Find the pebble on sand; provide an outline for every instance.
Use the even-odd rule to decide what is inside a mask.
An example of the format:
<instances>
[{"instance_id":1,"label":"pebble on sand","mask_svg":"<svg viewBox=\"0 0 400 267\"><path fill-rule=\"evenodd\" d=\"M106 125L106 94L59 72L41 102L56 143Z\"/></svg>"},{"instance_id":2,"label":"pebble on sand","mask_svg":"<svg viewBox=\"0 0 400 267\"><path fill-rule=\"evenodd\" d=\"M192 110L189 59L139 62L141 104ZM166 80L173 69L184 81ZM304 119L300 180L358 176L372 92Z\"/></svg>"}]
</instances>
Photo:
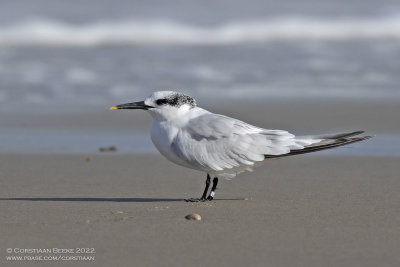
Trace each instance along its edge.
<instances>
[{"instance_id":1,"label":"pebble on sand","mask_svg":"<svg viewBox=\"0 0 400 267\"><path fill-rule=\"evenodd\" d=\"M100 147L99 150L101 152L116 152L117 150L118 149L114 146L109 146L111 147Z\"/></svg>"},{"instance_id":2,"label":"pebble on sand","mask_svg":"<svg viewBox=\"0 0 400 267\"><path fill-rule=\"evenodd\" d=\"M118 210L112 213L116 214L121 214L125 213L121 210Z\"/></svg>"},{"instance_id":3,"label":"pebble on sand","mask_svg":"<svg viewBox=\"0 0 400 267\"><path fill-rule=\"evenodd\" d=\"M201 216L198 214L192 213L194 214L189 214L184 217L188 220L201 220Z\"/></svg>"}]
</instances>

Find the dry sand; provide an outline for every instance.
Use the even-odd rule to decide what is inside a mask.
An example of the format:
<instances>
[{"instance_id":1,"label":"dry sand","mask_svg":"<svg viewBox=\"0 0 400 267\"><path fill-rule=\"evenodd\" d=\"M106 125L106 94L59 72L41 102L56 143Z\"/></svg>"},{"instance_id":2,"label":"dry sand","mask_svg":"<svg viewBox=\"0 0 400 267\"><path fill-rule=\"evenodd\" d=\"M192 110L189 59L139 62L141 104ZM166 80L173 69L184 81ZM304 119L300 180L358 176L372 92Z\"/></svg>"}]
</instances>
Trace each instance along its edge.
<instances>
[{"instance_id":1,"label":"dry sand","mask_svg":"<svg viewBox=\"0 0 400 267\"><path fill-rule=\"evenodd\" d=\"M284 266L400 266L400 175L399 158L381 157L343 157L307 155L271 161L254 172L244 174L231 181L221 181L215 201L195 204L182 202L182 198L199 196L203 189L205 177L202 173L176 166L159 156L123 156L110 154L106 155L93 155L91 163L85 160L86 156L36 156L0 155L0 232L0 266L55 266L59 264L68 266ZM7 253L5 248L81 248L95 248L95 261L11 262L6 260ZM190 213L199 213L202 221L188 221L183 217Z\"/></svg>"}]
</instances>

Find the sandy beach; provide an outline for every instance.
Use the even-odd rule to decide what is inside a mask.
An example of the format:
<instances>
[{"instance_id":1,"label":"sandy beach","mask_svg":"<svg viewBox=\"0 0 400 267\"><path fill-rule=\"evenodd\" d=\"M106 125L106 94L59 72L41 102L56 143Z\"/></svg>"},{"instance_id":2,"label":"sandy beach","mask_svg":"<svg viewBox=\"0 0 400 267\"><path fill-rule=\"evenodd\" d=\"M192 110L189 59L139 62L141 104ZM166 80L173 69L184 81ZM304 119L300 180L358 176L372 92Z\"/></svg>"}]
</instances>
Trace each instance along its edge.
<instances>
[{"instance_id":1,"label":"sandy beach","mask_svg":"<svg viewBox=\"0 0 400 267\"><path fill-rule=\"evenodd\" d=\"M399 33L400 1L347 0L257 1L220 0L206 1L130 1L122 0L106 1L21 0L1 2L0 14L0 266L117 266L152 267L165 266L326 267L400 267L400 92L400 37ZM230 181L220 179L215 198L212 202L186 203L182 199L202 196L206 174L175 165L158 154L149 137L151 117L143 111L124 110L110 111L110 106L143 100L153 92L162 90L178 91L194 98L198 106L267 129L282 129L299 136L358 131L363 130L371 139L332 150L272 160L251 173L244 173ZM202 221L189 221L184 217L192 213L200 214Z\"/></svg>"},{"instance_id":2,"label":"sandy beach","mask_svg":"<svg viewBox=\"0 0 400 267\"><path fill-rule=\"evenodd\" d=\"M94 155L89 163L83 155L23 155L1 155L0 222L1 248L63 248L94 248L94 253L85 255L94 256L94 261L79 260L63 262L68 265L121 266L304 266L398 266L400 262L398 250L400 246L400 196L398 192L400 187L398 158L384 157L345 157L306 155L272 161L251 173L246 173L230 181L222 180L215 201L195 204L182 202L183 198L199 196L203 188L205 178L202 173L175 166L159 156L124 156L111 154ZM43 266L44 261L7 261L6 255L29 255L2 250L0 262L2 266ZM202 221L188 221L183 217L190 213L199 213L202 217ZM61 264L54 261L45 264Z\"/></svg>"}]
</instances>

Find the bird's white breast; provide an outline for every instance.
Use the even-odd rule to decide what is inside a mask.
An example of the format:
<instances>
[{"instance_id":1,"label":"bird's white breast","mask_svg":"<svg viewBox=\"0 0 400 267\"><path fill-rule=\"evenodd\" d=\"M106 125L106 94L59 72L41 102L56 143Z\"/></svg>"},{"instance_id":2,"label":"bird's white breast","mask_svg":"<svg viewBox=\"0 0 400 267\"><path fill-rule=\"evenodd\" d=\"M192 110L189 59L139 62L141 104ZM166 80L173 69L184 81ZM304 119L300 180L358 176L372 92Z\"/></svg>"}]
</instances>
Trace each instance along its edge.
<instances>
[{"instance_id":1,"label":"bird's white breast","mask_svg":"<svg viewBox=\"0 0 400 267\"><path fill-rule=\"evenodd\" d=\"M168 159L173 162L179 165L191 168L191 166L177 156L172 149L172 144L174 139L178 133L179 129L168 122L164 121L165 122L160 122L154 119L151 125L151 139L153 143L159 152Z\"/></svg>"},{"instance_id":2,"label":"bird's white breast","mask_svg":"<svg viewBox=\"0 0 400 267\"><path fill-rule=\"evenodd\" d=\"M200 108L194 108L183 116L180 117L173 120L164 121L160 121L156 119L152 121L150 133L152 142L160 153L168 159L173 162L179 165L190 168L197 169L184 160L177 156L173 150L172 145L175 139L181 130L183 125L184 125L191 119L205 113L209 112L205 110Z\"/></svg>"}]
</instances>

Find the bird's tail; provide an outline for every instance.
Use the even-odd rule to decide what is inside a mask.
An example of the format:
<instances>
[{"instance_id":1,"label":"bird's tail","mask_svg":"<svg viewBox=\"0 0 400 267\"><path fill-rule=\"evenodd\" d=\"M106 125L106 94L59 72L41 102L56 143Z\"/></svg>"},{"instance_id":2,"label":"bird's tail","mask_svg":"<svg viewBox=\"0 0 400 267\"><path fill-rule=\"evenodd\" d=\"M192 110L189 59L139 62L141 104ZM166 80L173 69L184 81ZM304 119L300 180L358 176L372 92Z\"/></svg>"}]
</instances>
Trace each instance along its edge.
<instances>
[{"instance_id":1,"label":"bird's tail","mask_svg":"<svg viewBox=\"0 0 400 267\"><path fill-rule=\"evenodd\" d=\"M278 155L265 155L265 158L274 158L295 155L309 153L327 149L329 149L349 144L361 141L371 138L373 136L368 136L352 137L364 133L364 131L355 131L355 132L324 135L303 137L306 139L318 139L321 141L306 146L302 149L295 149L286 154Z\"/></svg>"}]
</instances>

